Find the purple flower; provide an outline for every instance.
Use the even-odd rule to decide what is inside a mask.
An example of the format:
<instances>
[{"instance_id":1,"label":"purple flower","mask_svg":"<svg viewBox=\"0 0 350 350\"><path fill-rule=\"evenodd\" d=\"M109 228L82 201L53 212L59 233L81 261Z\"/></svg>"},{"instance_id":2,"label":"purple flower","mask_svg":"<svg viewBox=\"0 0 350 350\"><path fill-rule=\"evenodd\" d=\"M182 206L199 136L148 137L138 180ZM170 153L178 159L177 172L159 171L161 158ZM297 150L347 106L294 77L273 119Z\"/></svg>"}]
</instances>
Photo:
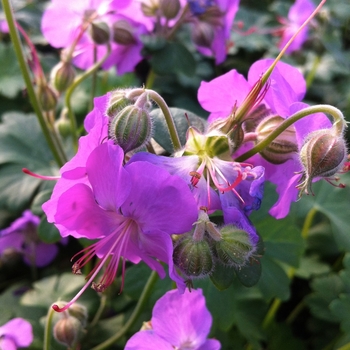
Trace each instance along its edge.
<instances>
[{"instance_id":1,"label":"purple flower","mask_svg":"<svg viewBox=\"0 0 350 350\"><path fill-rule=\"evenodd\" d=\"M0 231L0 256L4 254L9 250L13 250L23 255L24 260L26 264L41 267L48 265L56 256L58 252L57 246L53 244L47 244L40 241L37 232L37 227L40 222L40 218L32 214L31 210L26 210L21 217L16 220L7 228Z\"/></svg>"},{"instance_id":2,"label":"purple flower","mask_svg":"<svg viewBox=\"0 0 350 350\"><path fill-rule=\"evenodd\" d=\"M33 335L32 328L31 324L27 321L21 318L15 318L0 327L0 348L6 350L16 350L17 348L28 347L32 343L33 339Z\"/></svg>"},{"instance_id":3,"label":"purple flower","mask_svg":"<svg viewBox=\"0 0 350 350\"><path fill-rule=\"evenodd\" d=\"M134 162L123 167L124 153L120 147L108 141L95 148L89 156L86 163L87 182L77 183L61 194L58 199L54 199L55 205L51 206L49 201L42 206L48 217L50 222L54 222L60 230L62 235L71 235L77 238L83 237L100 240L76 255L82 255L73 266L73 272L77 273L95 254L101 259L99 263L89 275L89 281L83 289L64 309L68 308L79 296L94 279L99 271L109 258L111 258L99 284L93 284L95 290L102 291L113 282L121 259L124 273L126 259L136 264L142 260L159 273L161 277L165 276L164 270L158 259L169 264L169 275L184 289L184 283L175 271L172 260L172 234L181 234L191 230L193 222L197 219L196 205L191 193L187 186L179 177L170 175L167 171L145 162Z\"/></svg>"},{"instance_id":4,"label":"purple flower","mask_svg":"<svg viewBox=\"0 0 350 350\"><path fill-rule=\"evenodd\" d=\"M115 65L119 74L132 71L136 65L142 58L140 53L143 46L139 38L143 34L147 31L146 26L142 23L125 14L125 8L130 4L130 0L96 0L67 2L63 0L53 0L44 13L42 21L42 31L45 37L53 47L69 49L72 45L76 45L73 54L73 61L76 66L82 69L88 69L94 62L95 49L96 51L96 57L99 61L107 52L107 46L104 44L96 44L88 32L92 22L103 22L108 25L110 39L111 53L107 60L103 63L103 68L107 69ZM128 42L120 43L113 41L113 25L123 20L123 26L129 25L130 33L130 37ZM130 7L135 6L131 4Z\"/></svg>"},{"instance_id":5,"label":"purple flower","mask_svg":"<svg viewBox=\"0 0 350 350\"><path fill-rule=\"evenodd\" d=\"M235 109L240 106L252 88L270 66L273 61L271 58L255 62L251 67L248 74L248 81L235 70L229 72L209 82L202 82L198 92L198 99L203 108L210 112L209 121L211 123L219 119L226 119ZM269 87L260 103L265 106L267 112L271 115L277 115L286 118L308 105L300 103L305 94L306 86L304 78L297 69L285 63L279 62L270 77L269 82ZM255 166L259 165L265 167L265 179L277 185L277 191L279 195L279 199L269 212L277 218L283 218L288 214L291 202L296 200L298 191L295 187L300 176L294 173L302 170L298 158L294 157L282 164L272 164L257 154L246 161ZM315 130L331 127L331 123L323 113L318 113L306 117L294 124L299 150L306 135ZM233 155L234 159L252 147L252 143L247 142Z\"/></svg>"},{"instance_id":6,"label":"purple flower","mask_svg":"<svg viewBox=\"0 0 350 350\"><path fill-rule=\"evenodd\" d=\"M214 55L215 57L216 64L220 64L226 59L227 51L227 42L230 37L230 33L234 18L238 10L239 4L239 0L208 0L204 1L196 0L188 0L189 6L194 18L198 17L198 21L194 21L194 26L200 25L200 22L205 22L210 25L205 29L204 33L212 32L210 35L210 47L201 46L198 42L198 51L205 55L209 56ZM219 12L211 12L216 6Z\"/></svg>"},{"instance_id":7,"label":"purple flower","mask_svg":"<svg viewBox=\"0 0 350 350\"><path fill-rule=\"evenodd\" d=\"M308 0L297 0L291 7L289 11L287 19L281 18L280 21L284 26L282 30L282 35L281 40L278 45L279 48L282 49L292 37L296 33L300 27L312 13L315 9L315 6L312 1ZM297 36L292 43L288 48L286 52L289 53L300 49L305 41L307 40L308 33L308 29L306 26Z\"/></svg>"},{"instance_id":8,"label":"purple flower","mask_svg":"<svg viewBox=\"0 0 350 350\"><path fill-rule=\"evenodd\" d=\"M251 211L259 209L263 194L264 170L262 167L258 166L254 168L248 164L242 164L235 162L221 159L210 153L215 153L215 142L228 142L225 136L216 136L204 135L193 129L189 130L184 153L181 157L170 158L147 153L138 153L134 155L130 162L137 161L146 161L164 168L172 174L177 175L183 179L191 189L199 211L203 210L209 214L217 210L223 210L225 224L234 224L239 228L248 232L251 237L253 244L258 241L258 236L253 226L247 218ZM206 144L210 145L209 151L205 146Z\"/></svg>"},{"instance_id":9,"label":"purple flower","mask_svg":"<svg viewBox=\"0 0 350 350\"><path fill-rule=\"evenodd\" d=\"M156 302L152 312L151 329L142 330L133 335L126 344L125 350L151 350L155 349L164 350L178 349L197 350L219 350L221 346L219 341L214 339L207 339L212 323L212 317L205 304L205 300L201 289L190 291L186 290L184 294L179 293L176 289L168 292Z\"/></svg>"}]
</instances>

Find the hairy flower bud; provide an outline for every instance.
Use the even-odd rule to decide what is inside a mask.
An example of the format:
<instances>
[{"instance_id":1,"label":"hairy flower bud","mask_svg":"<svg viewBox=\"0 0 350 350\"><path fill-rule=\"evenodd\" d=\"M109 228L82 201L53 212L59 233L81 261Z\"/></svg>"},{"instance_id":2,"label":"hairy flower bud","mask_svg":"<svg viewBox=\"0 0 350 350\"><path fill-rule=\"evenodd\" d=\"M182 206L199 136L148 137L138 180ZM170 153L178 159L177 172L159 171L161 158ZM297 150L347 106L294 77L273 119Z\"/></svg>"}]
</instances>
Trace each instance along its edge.
<instances>
[{"instance_id":1,"label":"hairy flower bud","mask_svg":"<svg viewBox=\"0 0 350 350\"><path fill-rule=\"evenodd\" d=\"M75 69L74 69L73 65L69 62L63 62L61 61L52 69L50 79L51 77L51 82L55 89L59 92L64 92L73 82L76 75Z\"/></svg>"},{"instance_id":2,"label":"hairy flower bud","mask_svg":"<svg viewBox=\"0 0 350 350\"><path fill-rule=\"evenodd\" d=\"M82 326L85 327L87 323L88 316L87 309L84 305L77 303L73 303L68 310L69 314L79 320Z\"/></svg>"},{"instance_id":3,"label":"hairy flower bud","mask_svg":"<svg viewBox=\"0 0 350 350\"><path fill-rule=\"evenodd\" d=\"M108 25L104 22L92 22L89 28L89 32L92 39L96 44L101 45L108 43L110 39L110 30Z\"/></svg>"},{"instance_id":4,"label":"hairy flower bud","mask_svg":"<svg viewBox=\"0 0 350 350\"><path fill-rule=\"evenodd\" d=\"M222 236L222 240L214 242L214 251L217 258L223 265L228 266L240 267L245 265L248 261L250 257L254 252L256 248L252 242L249 235L246 231L239 229L231 224L226 226L222 227L220 231Z\"/></svg>"},{"instance_id":5,"label":"hairy flower bud","mask_svg":"<svg viewBox=\"0 0 350 350\"><path fill-rule=\"evenodd\" d=\"M204 277L211 273L214 267L211 250L209 244L206 239L198 241L194 240L191 235L186 235L178 240L175 244L174 249L173 256L174 264L188 277L193 278L197 278Z\"/></svg>"},{"instance_id":6,"label":"hairy flower bud","mask_svg":"<svg viewBox=\"0 0 350 350\"><path fill-rule=\"evenodd\" d=\"M109 137L124 150L125 153L139 148L147 144L151 137L152 129L152 125L149 112L145 109L133 105L129 105L124 108L113 117L109 124Z\"/></svg>"},{"instance_id":7,"label":"hairy flower bud","mask_svg":"<svg viewBox=\"0 0 350 350\"><path fill-rule=\"evenodd\" d=\"M300 160L304 168L298 187L302 193L304 190L307 194L312 193L311 185L314 178L320 177L326 179L334 175L342 169L345 161L347 158L347 148L343 137L338 135L335 129L331 128L332 129L324 129L315 131L309 134L302 147L300 153Z\"/></svg>"},{"instance_id":8,"label":"hairy flower bud","mask_svg":"<svg viewBox=\"0 0 350 350\"><path fill-rule=\"evenodd\" d=\"M181 5L179 0L160 0L160 7L161 11L165 18L170 19L172 19L176 17L179 12Z\"/></svg>"},{"instance_id":9,"label":"hairy flower bud","mask_svg":"<svg viewBox=\"0 0 350 350\"><path fill-rule=\"evenodd\" d=\"M72 132L71 123L70 121L65 114L65 110L63 110L61 115L59 119L57 119L55 123L55 127L63 138L67 138Z\"/></svg>"},{"instance_id":10,"label":"hairy flower bud","mask_svg":"<svg viewBox=\"0 0 350 350\"><path fill-rule=\"evenodd\" d=\"M117 20L113 25L112 29L112 33L113 41L118 44L125 45L131 45L135 43L136 42L135 38L133 34L133 28L130 23L126 20Z\"/></svg>"},{"instance_id":11,"label":"hairy flower bud","mask_svg":"<svg viewBox=\"0 0 350 350\"><path fill-rule=\"evenodd\" d=\"M111 92L106 112L107 115L112 118L116 116L124 107L133 103L133 101L132 101L126 97L126 92L130 90L122 89L118 89L116 90Z\"/></svg>"},{"instance_id":12,"label":"hairy flower bud","mask_svg":"<svg viewBox=\"0 0 350 350\"><path fill-rule=\"evenodd\" d=\"M268 161L273 164L281 164L292 158L298 152L298 148L295 129L294 126L290 126L279 135L266 147L260 152L261 156ZM273 115L275 116L270 116L262 120L259 124L256 129L256 139L257 143L262 141L281 124L284 120L283 118L277 115Z\"/></svg>"},{"instance_id":13,"label":"hairy flower bud","mask_svg":"<svg viewBox=\"0 0 350 350\"><path fill-rule=\"evenodd\" d=\"M55 109L55 108L57 104L57 96L53 89L48 85L46 83L38 86L38 98L40 102L41 106L44 111L49 111Z\"/></svg>"},{"instance_id":14,"label":"hairy flower bud","mask_svg":"<svg viewBox=\"0 0 350 350\"><path fill-rule=\"evenodd\" d=\"M54 337L56 341L70 348L74 347L79 338L83 328L81 322L75 317L69 316L65 316L58 321L55 325L53 331Z\"/></svg>"}]
</instances>

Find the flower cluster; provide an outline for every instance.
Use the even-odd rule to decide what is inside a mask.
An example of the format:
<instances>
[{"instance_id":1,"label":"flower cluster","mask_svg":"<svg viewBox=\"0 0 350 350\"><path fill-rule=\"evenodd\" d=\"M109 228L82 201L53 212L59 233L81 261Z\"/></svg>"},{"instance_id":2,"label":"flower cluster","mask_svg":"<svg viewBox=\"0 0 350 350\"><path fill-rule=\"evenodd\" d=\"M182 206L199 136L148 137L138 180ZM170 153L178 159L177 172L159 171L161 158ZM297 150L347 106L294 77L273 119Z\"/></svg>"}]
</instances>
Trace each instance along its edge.
<instances>
[{"instance_id":1,"label":"flower cluster","mask_svg":"<svg viewBox=\"0 0 350 350\"><path fill-rule=\"evenodd\" d=\"M182 0L136 1L125 0L121 1L113 0L83 1L68 3L62 0L52 0L45 12L42 21L42 32L49 43L55 48L64 48L62 55L62 64L67 64L73 59L73 64L82 69L87 69L95 63L105 57L102 67L106 70L115 65L118 74L133 71L134 67L142 60L141 52L143 45L141 38L145 36L169 39L174 35L174 30L181 26L190 25L193 41L201 53L210 56L214 55L217 64L222 63L226 57L226 44L229 38L230 29L239 5L239 0L221 1L186 1Z\"/></svg>"}]
</instances>

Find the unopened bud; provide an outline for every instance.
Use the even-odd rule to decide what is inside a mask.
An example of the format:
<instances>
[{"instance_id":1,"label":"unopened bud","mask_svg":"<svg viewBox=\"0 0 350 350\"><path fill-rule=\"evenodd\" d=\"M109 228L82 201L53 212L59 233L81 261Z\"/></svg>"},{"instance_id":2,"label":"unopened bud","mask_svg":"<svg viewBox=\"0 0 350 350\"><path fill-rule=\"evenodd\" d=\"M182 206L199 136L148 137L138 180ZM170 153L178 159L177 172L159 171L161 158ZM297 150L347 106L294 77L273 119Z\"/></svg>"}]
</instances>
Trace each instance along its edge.
<instances>
[{"instance_id":1,"label":"unopened bud","mask_svg":"<svg viewBox=\"0 0 350 350\"><path fill-rule=\"evenodd\" d=\"M143 13L146 17L154 17L156 16L160 6L159 1L160 0L142 0L141 5L141 9Z\"/></svg>"},{"instance_id":2,"label":"unopened bud","mask_svg":"<svg viewBox=\"0 0 350 350\"><path fill-rule=\"evenodd\" d=\"M248 262L250 257L254 252L256 248L252 242L249 235L246 231L239 229L232 225L227 225L220 229L222 237L221 241L215 241L214 246L215 250L215 254L218 259L223 265L228 266L232 266L237 267L244 266Z\"/></svg>"},{"instance_id":3,"label":"unopened bud","mask_svg":"<svg viewBox=\"0 0 350 350\"><path fill-rule=\"evenodd\" d=\"M42 84L44 85L39 85L38 90L38 98L40 102L41 108L42 106L43 111L49 111L55 109L55 108L57 104L57 96L53 89L48 85L46 84Z\"/></svg>"},{"instance_id":4,"label":"unopened bud","mask_svg":"<svg viewBox=\"0 0 350 350\"><path fill-rule=\"evenodd\" d=\"M109 137L124 150L125 153L132 150L136 150L148 143L151 138L152 128L151 118L149 112L142 108L130 104L120 111L109 123Z\"/></svg>"},{"instance_id":5,"label":"unopened bud","mask_svg":"<svg viewBox=\"0 0 350 350\"><path fill-rule=\"evenodd\" d=\"M165 18L170 19L172 19L176 17L179 12L181 5L179 0L160 0L160 7L161 11Z\"/></svg>"},{"instance_id":6,"label":"unopened bud","mask_svg":"<svg viewBox=\"0 0 350 350\"><path fill-rule=\"evenodd\" d=\"M79 320L82 326L85 327L87 323L88 316L87 309L85 306L78 303L73 303L68 310L69 314Z\"/></svg>"},{"instance_id":7,"label":"unopened bud","mask_svg":"<svg viewBox=\"0 0 350 350\"><path fill-rule=\"evenodd\" d=\"M96 44L101 45L108 43L110 39L110 30L108 25L104 22L92 22L89 28L89 32L92 39Z\"/></svg>"},{"instance_id":8,"label":"unopened bud","mask_svg":"<svg viewBox=\"0 0 350 350\"><path fill-rule=\"evenodd\" d=\"M110 98L108 102L106 113L108 116L112 118L118 114L122 109L128 105L129 105L134 102L133 101L127 98L126 93L130 90L128 89L117 89L119 90L112 91L110 94Z\"/></svg>"},{"instance_id":9,"label":"unopened bud","mask_svg":"<svg viewBox=\"0 0 350 350\"><path fill-rule=\"evenodd\" d=\"M130 45L135 44L136 40L133 34L133 28L130 23L126 20L117 20L113 25L113 41L118 44L125 45Z\"/></svg>"},{"instance_id":10,"label":"unopened bud","mask_svg":"<svg viewBox=\"0 0 350 350\"><path fill-rule=\"evenodd\" d=\"M260 152L261 156L268 161L273 164L281 164L292 158L298 151L298 147L295 130L294 126L290 126L279 135L266 147ZM262 120L257 127L255 132L256 132L257 137L256 139L257 143L261 142L273 132L284 120L282 117L276 115L274 116L270 116Z\"/></svg>"},{"instance_id":11,"label":"unopened bud","mask_svg":"<svg viewBox=\"0 0 350 350\"><path fill-rule=\"evenodd\" d=\"M70 348L74 347L79 339L83 328L81 322L77 318L70 316L65 316L58 321L55 325L53 331L55 340L60 343Z\"/></svg>"},{"instance_id":12,"label":"unopened bud","mask_svg":"<svg viewBox=\"0 0 350 350\"><path fill-rule=\"evenodd\" d=\"M59 92L64 92L73 82L76 75L75 69L74 69L73 65L69 62L63 62L61 61L52 69L51 74L51 82L55 89Z\"/></svg>"},{"instance_id":13,"label":"unopened bud","mask_svg":"<svg viewBox=\"0 0 350 350\"><path fill-rule=\"evenodd\" d=\"M192 39L193 41L196 45L210 48L214 39L215 31L214 27L210 24L206 22L199 21L198 20L192 28Z\"/></svg>"},{"instance_id":14,"label":"unopened bud","mask_svg":"<svg viewBox=\"0 0 350 350\"><path fill-rule=\"evenodd\" d=\"M212 257L212 253L208 242L204 239L200 241L194 241L190 234L186 236L177 241L174 247L173 257L174 263L187 277L196 278L204 277L208 275L212 272L214 266Z\"/></svg>"},{"instance_id":15,"label":"unopened bud","mask_svg":"<svg viewBox=\"0 0 350 350\"><path fill-rule=\"evenodd\" d=\"M72 130L71 127L71 123L69 119L63 114L62 114L59 119L57 119L55 123L55 127L58 131L60 135L64 138L66 138L70 135L71 135Z\"/></svg>"},{"instance_id":16,"label":"unopened bud","mask_svg":"<svg viewBox=\"0 0 350 350\"><path fill-rule=\"evenodd\" d=\"M309 134L300 151L300 160L304 168L302 177L301 178L298 187L301 191L305 191L307 194L312 192L311 185L313 179L319 177L324 178L328 178L334 175L338 172L342 170L344 163L347 158L347 150L345 142L342 136L337 135L336 130L332 128L330 129L324 129L315 131Z\"/></svg>"}]
</instances>

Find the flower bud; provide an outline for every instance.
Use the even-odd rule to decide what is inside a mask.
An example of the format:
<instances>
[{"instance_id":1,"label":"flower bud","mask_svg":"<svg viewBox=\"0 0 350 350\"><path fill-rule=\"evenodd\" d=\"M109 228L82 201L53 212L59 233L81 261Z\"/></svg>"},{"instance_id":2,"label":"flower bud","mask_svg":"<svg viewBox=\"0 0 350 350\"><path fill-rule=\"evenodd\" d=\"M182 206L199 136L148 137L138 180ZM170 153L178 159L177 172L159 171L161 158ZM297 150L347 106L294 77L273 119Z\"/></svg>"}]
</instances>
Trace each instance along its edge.
<instances>
[{"instance_id":1,"label":"flower bud","mask_svg":"<svg viewBox=\"0 0 350 350\"><path fill-rule=\"evenodd\" d=\"M46 83L38 86L38 98L40 102L41 106L44 111L49 111L55 109L55 108L57 104L57 96L53 89L48 85Z\"/></svg>"},{"instance_id":2,"label":"flower bud","mask_svg":"<svg viewBox=\"0 0 350 350\"><path fill-rule=\"evenodd\" d=\"M71 135L72 130L71 127L71 122L65 117L60 117L55 123L55 127L58 131L59 133L64 139Z\"/></svg>"},{"instance_id":3,"label":"flower bud","mask_svg":"<svg viewBox=\"0 0 350 350\"><path fill-rule=\"evenodd\" d=\"M214 251L217 258L223 265L228 266L240 267L245 265L249 260L250 256L253 254L256 248L254 244L251 242L249 234L245 231L238 228L232 225L229 225L222 227L220 231L222 236L222 240L214 242Z\"/></svg>"},{"instance_id":4,"label":"flower bud","mask_svg":"<svg viewBox=\"0 0 350 350\"><path fill-rule=\"evenodd\" d=\"M324 129L315 131L309 134L302 147L300 153L300 160L304 169L298 187L301 191L305 191L307 194L312 193L311 184L313 179L319 177L324 178L328 178L334 175L342 169L343 165L347 158L347 150L345 142L342 136L337 135L336 130L332 128L330 129Z\"/></svg>"},{"instance_id":5,"label":"flower bud","mask_svg":"<svg viewBox=\"0 0 350 350\"><path fill-rule=\"evenodd\" d=\"M52 69L51 74L51 82L55 89L59 92L64 92L73 82L76 75L75 69L74 69L73 65L69 62L63 62L61 61Z\"/></svg>"},{"instance_id":6,"label":"flower bud","mask_svg":"<svg viewBox=\"0 0 350 350\"><path fill-rule=\"evenodd\" d=\"M176 17L179 12L181 5L179 0L160 0L160 8L162 13L164 17L168 19L172 19Z\"/></svg>"},{"instance_id":7,"label":"flower bud","mask_svg":"<svg viewBox=\"0 0 350 350\"><path fill-rule=\"evenodd\" d=\"M80 337L81 333L83 329L81 322L77 318L70 316L65 316L58 321L55 325L53 331L54 337L57 342L71 348L76 344Z\"/></svg>"},{"instance_id":8,"label":"flower bud","mask_svg":"<svg viewBox=\"0 0 350 350\"><path fill-rule=\"evenodd\" d=\"M110 39L110 30L108 25L104 22L92 22L89 28L89 32L92 39L96 44L101 45L108 43Z\"/></svg>"},{"instance_id":9,"label":"flower bud","mask_svg":"<svg viewBox=\"0 0 350 350\"><path fill-rule=\"evenodd\" d=\"M87 309L84 305L77 303L73 303L68 310L69 314L79 320L82 326L85 327L87 323L88 316Z\"/></svg>"},{"instance_id":10,"label":"flower bud","mask_svg":"<svg viewBox=\"0 0 350 350\"><path fill-rule=\"evenodd\" d=\"M212 253L209 245L206 239L199 241L194 241L191 235L187 235L180 239L175 243L173 255L174 264L187 276L193 278L198 278L203 277L211 273L214 266L212 257Z\"/></svg>"},{"instance_id":11,"label":"flower bud","mask_svg":"<svg viewBox=\"0 0 350 350\"><path fill-rule=\"evenodd\" d=\"M141 3L141 9L143 13L146 17L154 17L156 16L160 6L159 1L160 0L143 0Z\"/></svg>"},{"instance_id":12,"label":"flower bud","mask_svg":"<svg viewBox=\"0 0 350 350\"><path fill-rule=\"evenodd\" d=\"M281 164L292 158L298 151L298 147L297 143L296 134L294 126L290 126L273 140L269 145L259 152L262 157L268 161L273 164ZM276 115L274 116L270 116L262 120L257 127L255 132L257 136L256 139L257 143L262 141L281 124L285 120L281 117Z\"/></svg>"},{"instance_id":13,"label":"flower bud","mask_svg":"<svg viewBox=\"0 0 350 350\"><path fill-rule=\"evenodd\" d=\"M118 20L113 24L112 33L113 37L113 41L118 44L125 45L130 45L135 44L136 40L133 34L133 28L130 23L126 20Z\"/></svg>"},{"instance_id":14,"label":"flower bud","mask_svg":"<svg viewBox=\"0 0 350 350\"><path fill-rule=\"evenodd\" d=\"M148 111L142 108L132 105L128 105L119 112L116 115L109 123L109 137L115 141L124 151L126 153L132 150L135 150L145 145L150 140L152 131L152 125L150 115Z\"/></svg>"},{"instance_id":15,"label":"flower bud","mask_svg":"<svg viewBox=\"0 0 350 350\"><path fill-rule=\"evenodd\" d=\"M213 26L207 22L197 21L193 27L192 28L192 39L193 41L196 45L210 48L212 43L214 39L215 31Z\"/></svg>"},{"instance_id":16,"label":"flower bud","mask_svg":"<svg viewBox=\"0 0 350 350\"><path fill-rule=\"evenodd\" d=\"M126 97L126 92L130 90L122 89L117 89L119 90L112 91L110 95L110 99L109 99L106 113L108 116L112 118L118 114L118 112L128 105L132 104L134 102Z\"/></svg>"}]
</instances>

